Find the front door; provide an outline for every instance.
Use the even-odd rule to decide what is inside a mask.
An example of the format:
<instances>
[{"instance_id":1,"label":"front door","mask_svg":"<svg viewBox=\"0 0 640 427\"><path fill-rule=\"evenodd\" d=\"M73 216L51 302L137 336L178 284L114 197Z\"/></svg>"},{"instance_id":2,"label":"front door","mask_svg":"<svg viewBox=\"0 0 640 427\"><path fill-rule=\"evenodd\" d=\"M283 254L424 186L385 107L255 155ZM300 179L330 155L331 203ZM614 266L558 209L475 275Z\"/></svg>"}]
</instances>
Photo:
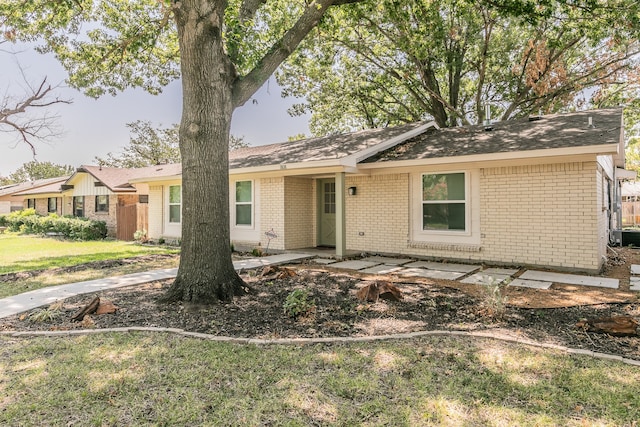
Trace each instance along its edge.
<instances>
[{"instance_id":1,"label":"front door","mask_svg":"<svg viewBox=\"0 0 640 427\"><path fill-rule=\"evenodd\" d=\"M319 186L318 197L318 208L319 210L318 215L319 227L318 246L330 246L335 247L336 241L336 192L335 179L322 179L317 181Z\"/></svg>"}]
</instances>

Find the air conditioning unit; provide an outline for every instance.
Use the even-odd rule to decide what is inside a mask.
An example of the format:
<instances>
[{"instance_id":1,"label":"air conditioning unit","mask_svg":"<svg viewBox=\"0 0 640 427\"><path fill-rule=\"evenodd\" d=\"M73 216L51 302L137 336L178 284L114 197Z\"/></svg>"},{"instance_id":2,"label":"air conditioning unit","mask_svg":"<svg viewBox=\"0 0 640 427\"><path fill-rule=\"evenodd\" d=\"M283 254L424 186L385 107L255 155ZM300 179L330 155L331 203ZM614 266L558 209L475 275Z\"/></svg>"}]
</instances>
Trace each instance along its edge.
<instances>
[{"instance_id":1,"label":"air conditioning unit","mask_svg":"<svg viewBox=\"0 0 640 427\"><path fill-rule=\"evenodd\" d=\"M622 230L612 230L610 233L610 242L611 244L621 246L622 244Z\"/></svg>"}]
</instances>

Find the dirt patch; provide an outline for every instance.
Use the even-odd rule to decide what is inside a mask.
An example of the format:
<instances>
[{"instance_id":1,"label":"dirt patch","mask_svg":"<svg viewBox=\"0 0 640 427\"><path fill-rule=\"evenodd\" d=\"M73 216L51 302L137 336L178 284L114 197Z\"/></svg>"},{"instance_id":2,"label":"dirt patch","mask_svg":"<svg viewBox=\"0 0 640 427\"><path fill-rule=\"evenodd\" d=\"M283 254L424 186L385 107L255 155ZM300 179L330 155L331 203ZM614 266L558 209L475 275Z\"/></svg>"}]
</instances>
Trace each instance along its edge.
<instances>
[{"instance_id":1,"label":"dirt patch","mask_svg":"<svg viewBox=\"0 0 640 427\"><path fill-rule=\"evenodd\" d=\"M500 316L487 303L486 288L451 281L366 275L341 271L310 264L294 266L295 276L277 279L256 277L255 273L242 276L254 291L229 303L206 307L183 304L164 305L156 302L172 281L156 282L92 294L86 294L65 300L59 316L51 320L37 322L29 319L28 313L0 320L0 330L71 330L90 326L96 328L139 326L170 327L222 336L267 338L367 336L427 330L493 331L548 343L619 355L640 360L640 337L617 337L589 332L575 326L582 319L604 316L625 315L640 319L640 305L637 294L629 291L629 267L631 263L640 263L640 251L625 248L617 251L614 262L606 268L606 276L621 279L621 290L555 285L549 290L506 288L507 304ZM368 303L356 299L356 291L371 280L391 280L402 291L404 298L398 302L382 300ZM112 302L120 309L114 314L91 316L91 323L82 324L70 321L71 315L97 295ZM296 319L287 315L283 307L287 297L295 290L305 291L313 307Z\"/></svg>"}]
</instances>

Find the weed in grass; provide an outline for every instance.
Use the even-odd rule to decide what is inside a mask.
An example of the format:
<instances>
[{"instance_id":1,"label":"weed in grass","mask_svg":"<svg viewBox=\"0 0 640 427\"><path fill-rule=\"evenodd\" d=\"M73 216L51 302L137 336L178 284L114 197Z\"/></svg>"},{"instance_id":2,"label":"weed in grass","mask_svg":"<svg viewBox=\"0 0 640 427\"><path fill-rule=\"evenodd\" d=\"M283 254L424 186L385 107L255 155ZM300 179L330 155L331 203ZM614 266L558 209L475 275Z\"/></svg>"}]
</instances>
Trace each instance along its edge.
<instances>
[{"instance_id":1,"label":"weed in grass","mask_svg":"<svg viewBox=\"0 0 640 427\"><path fill-rule=\"evenodd\" d=\"M42 308L33 310L27 317L31 322L38 323L43 323L50 322L60 317L63 313L63 301L57 301L46 308Z\"/></svg>"},{"instance_id":2,"label":"weed in grass","mask_svg":"<svg viewBox=\"0 0 640 427\"><path fill-rule=\"evenodd\" d=\"M497 279L491 276L486 276L484 285L485 295L482 304L484 308L484 314L488 317L498 320L503 318L506 313L506 304L508 298L505 293L506 288L510 282L510 279L504 280Z\"/></svg>"}]
</instances>

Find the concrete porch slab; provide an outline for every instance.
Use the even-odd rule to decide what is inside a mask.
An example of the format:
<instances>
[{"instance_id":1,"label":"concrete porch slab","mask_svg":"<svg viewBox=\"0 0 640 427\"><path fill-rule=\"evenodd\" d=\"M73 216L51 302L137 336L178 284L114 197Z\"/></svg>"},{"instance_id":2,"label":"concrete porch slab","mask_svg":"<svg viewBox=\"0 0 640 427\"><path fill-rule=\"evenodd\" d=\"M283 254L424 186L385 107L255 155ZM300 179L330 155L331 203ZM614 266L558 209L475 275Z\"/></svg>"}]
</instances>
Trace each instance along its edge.
<instances>
[{"instance_id":1,"label":"concrete porch slab","mask_svg":"<svg viewBox=\"0 0 640 427\"><path fill-rule=\"evenodd\" d=\"M461 264L449 263L444 263L428 261L416 261L411 263L403 265L404 267L413 268L425 268L433 270L453 272L468 274L479 269L480 267L476 265Z\"/></svg>"},{"instance_id":2,"label":"concrete porch slab","mask_svg":"<svg viewBox=\"0 0 640 427\"><path fill-rule=\"evenodd\" d=\"M326 265L332 264L337 262L337 260L329 258L315 258L310 261L317 264Z\"/></svg>"},{"instance_id":3,"label":"concrete porch slab","mask_svg":"<svg viewBox=\"0 0 640 427\"><path fill-rule=\"evenodd\" d=\"M460 281L463 283L481 285L498 284L503 282L510 277L510 275L500 274L488 274L483 271L474 274Z\"/></svg>"},{"instance_id":4,"label":"concrete porch slab","mask_svg":"<svg viewBox=\"0 0 640 427\"><path fill-rule=\"evenodd\" d=\"M435 279L456 280L466 275L466 273L450 271L437 270L418 268L404 268L394 274L402 276L415 277L421 277Z\"/></svg>"},{"instance_id":5,"label":"concrete porch slab","mask_svg":"<svg viewBox=\"0 0 640 427\"><path fill-rule=\"evenodd\" d=\"M495 268L488 268L481 271L481 273L487 274L491 274L506 275L511 276L515 274L519 271L519 269L515 269Z\"/></svg>"},{"instance_id":6,"label":"concrete porch slab","mask_svg":"<svg viewBox=\"0 0 640 427\"><path fill-rule=\"evenodd\" d=\"M640 265L632 264L631 267L631 274L634 275L640 275Z\"/></svg>"},{"instance_id":7,"label":"concrete porch slab","mask_svg":"<svg viewBox=\"0 0 640 427\"><path fill-rule=\"evenodd\" d=\"M376 274L390 274L402 270L403 268L399 266L395 265L389 265L381 264L383 265L378 265L361 270L359 271L363 273Z\"/></svg>"},{"instance_id":8,"label":"concrete porch slab","mask_svg":"<svg viewBox=\"0 0 640 427\"><path fill-rule=\"evenodd\" d=\"M512 281L509 285L511 286L531 288L538 289L550 289L552 282L545 281L541 281L525 279L517 278Z\"/></svg>"},{"instance_id":9,"label":"concrete porch slab","mask_svg":"<svg viewBox=\"0 0 640 427\"><path fill-rule=\"evenodd\" d=\"M349 261L344 261L331 264L331 267L336 268L354 270L360 270L372 267L379 264L379 263L367 261L357 260L353 260Z\"/></svg>"},{"instance_id":10,"label":"concrete porch slab","mask_svg":"<svg viewBox=\"0 0 640 427\"><path fill-rule=\"evenodd\" d=\"M615 279L591 276L558 273L532 270L528 270L519 278L533 280L554 282L559 283L577 285L609 288L616 289L619 287L619 280Z\"/></svg>"},{"instance_id":11,"label":"concrete porch slab","mask_svg":"<svg viewBox=\"0 0 640 427\"><path fill-rule=\"evenodd\" d=\"M414 260L412 259L404 258L398 258L379 256L372 256L361 259L363 261L374 262L379 264L392 265L400 265L408 263Z\"/></svg>"}]
</instances>

